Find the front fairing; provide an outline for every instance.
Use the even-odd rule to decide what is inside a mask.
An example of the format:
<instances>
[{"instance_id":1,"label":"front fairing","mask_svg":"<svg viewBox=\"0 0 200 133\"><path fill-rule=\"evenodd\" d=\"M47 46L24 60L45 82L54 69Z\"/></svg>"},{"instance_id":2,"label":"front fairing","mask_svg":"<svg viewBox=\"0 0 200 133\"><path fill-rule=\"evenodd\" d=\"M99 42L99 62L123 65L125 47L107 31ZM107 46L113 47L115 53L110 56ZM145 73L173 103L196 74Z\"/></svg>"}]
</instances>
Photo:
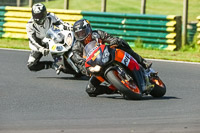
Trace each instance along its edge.
<instances>
[{"instance_id":1,"label":"front fairing","mask_svg":"<svg viewBox=\"0 0 200 133\"><path fill-rule=\"evenodd\" d=\"M74 36L73 32L64 30L60 30L58 27L54 26L52 27L47 31L46 36L44 40L45 41L48 43L49 47L49 49L52 55L64 55L62 54L70 50L74 44Z\"/></svg>"},{"instance_id":2,"label":"front fairing","mask_svg":"<svg viewBox=\"0 0 200 133\"><path fill-rule=\"evenodd\" d=\"M91 66L95 66L98 65L102 67L107 65L108 64L109 64L112 59L112 54L111 56L109 46L105 45L100 45L97 43L95 42L97 41L92 41L92 42L86 45L85 50L86 56L87 56L85 65L86 67L86 68Z\"/></svg>"}]
</instances>

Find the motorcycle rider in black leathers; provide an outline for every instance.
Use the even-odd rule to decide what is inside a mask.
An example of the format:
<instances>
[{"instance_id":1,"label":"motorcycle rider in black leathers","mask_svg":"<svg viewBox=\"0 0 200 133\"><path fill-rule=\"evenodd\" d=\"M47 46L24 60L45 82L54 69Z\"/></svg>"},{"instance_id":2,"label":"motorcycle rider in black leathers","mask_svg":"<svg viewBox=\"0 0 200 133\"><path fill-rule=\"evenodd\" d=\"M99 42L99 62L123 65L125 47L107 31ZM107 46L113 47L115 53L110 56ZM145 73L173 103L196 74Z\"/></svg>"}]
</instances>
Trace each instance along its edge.
<instances>
[{"instance_id":1,"label":"motorcycle rider in black leathers","mask_svg":"<svg viewBox=\"0 0 200 133\"><path fill-rule=\"evenodd\" d=\"M104 44L106 43L110 45L123 50L127 52L136 59L136 61L140 64L146 69L151 66L151 63L149 63L144 59L136 53L131 49L127 42L124 41L124 40L117 37L113 37L113 36L105 32L100 30L96 30L92 31L91 26L88 20L84 19L83 19L76 21L73 26L73 30L75 34L76 42L72 50L74 54L72 57L72 59L76 64L79 69L82 73L83 74L87 75L87 71L85 67L85 58L83 58L84 48L84 46L90 42L90 41L95 40L98 38L98 41ZM106 86L102 85L100 85L101 82L94 76L92 76L89 80L88 84L86 88L86 92L87 92L89 96L94 97L101 94L110 94L115 93Z\"/></svg>"},{"instance_id":2,"label":"motorcycle rider in black leathers","mask_svg":"<svg viewBox=\"0 0 200 133\"><path fill-rule=\"evenodd\" d=\"M51 61L40 61L43 55L44 56L48 55L49 51L48 47L44 44L42 43L42 39L46 36L46 32L54 25L59 25L63 27L64 27L65 30L70 28L71 25L67 23L64 23L63 21L56 17L54 13L51 13L47 12L45 5L44 5L41 3L36 3L38 4L34 4L32 8L32 17L28 22L26 26L26 29L29 41L29 46L31 50L31 53L30 53L27 66L28 66L29 70L34 71L38 71L44 69L52 68L57 69L57 66L53 65L54 63Z\"/></svg>"}]
</instances>

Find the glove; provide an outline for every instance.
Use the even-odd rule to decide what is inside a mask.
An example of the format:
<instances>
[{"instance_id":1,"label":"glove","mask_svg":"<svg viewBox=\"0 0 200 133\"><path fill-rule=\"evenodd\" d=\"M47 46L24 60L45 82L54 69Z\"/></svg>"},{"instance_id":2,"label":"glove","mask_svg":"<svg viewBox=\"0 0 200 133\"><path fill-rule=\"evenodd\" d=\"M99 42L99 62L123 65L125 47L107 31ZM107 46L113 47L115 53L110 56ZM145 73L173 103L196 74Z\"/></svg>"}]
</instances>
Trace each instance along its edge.
<instances>
[{"instance_id":1,"label":"glove","mask_svg":"<svg viewBox=\"0 0 200 133\"><path fill-rule=\"evenodd\" d=\"M44 39L45 41L43 41L42 42L42 47L47 48L49 48L49 44L50 43L46 42L45 43L46 40L45 39L49 40L46 38Z\"/></svg>"},{"instance_id":2,"label":"glove","mask_svg":"<svg viewBox=\"0 0 200 133\"><path fill-rule=\"evenodd\" d=\"M49 54L49 49L42 47L38 49L40 50L39 51L45 56Z\"/></svg>"},{"instance_id":3,"label":"glove","mask_svg":"<svg viewBox=\"0 0 200 133\"><path fill-rule=\"evenodd\" d=\"M119 43L118 38L112 38L110 41L110 45L118 45Z\"/></svg>"},{"instance_id":4,"label":"glove","mask_svg":"<svg viewBox=\"0 0 200 133\"><path fill-rule=\"evenodd\" d=\"M72 25L68 23L64 23L63 26L64 31L65 30L72 31L73 29Z\"/></svg>"}]
</instances>

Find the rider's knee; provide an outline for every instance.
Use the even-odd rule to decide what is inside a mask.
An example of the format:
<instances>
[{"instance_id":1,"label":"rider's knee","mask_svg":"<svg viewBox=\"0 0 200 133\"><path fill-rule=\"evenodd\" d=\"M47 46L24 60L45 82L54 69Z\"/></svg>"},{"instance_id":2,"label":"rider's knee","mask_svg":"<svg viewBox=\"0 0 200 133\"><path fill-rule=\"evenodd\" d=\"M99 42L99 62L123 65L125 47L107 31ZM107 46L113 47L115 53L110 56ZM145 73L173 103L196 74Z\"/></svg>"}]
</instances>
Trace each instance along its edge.
<instances>
[{"instance_id":1,"label":"rider's knee","mask_svg":"<svg viewBox=\"0 0 200 133\"><path fill-rule=\"evenodd\" d=\"M98 91L96 87L93 86L95 85L93 85L89 82L86 87L86 91L89 96L92 97L96 97L98 95Z\"/></svg>"},{"instance_id":2,"label":"rider's knee","mask_svg":"<svg viewBox=\"0 0 200 133\"><path fill-rule=\"evenodd\" d=\"M27 66L30 71L36 71L36 68L34 63L32 62L28 62Z\"/></svg>"},{"instance_id":3,"label":"rider's knee","mask_svg":"<svg viewBox=\"0 0 200 133\"><path fill-rule=\"evenodd\" d=\"M86 87L86 92L89 93L94 93L96 89L93 85L89 82Z\"/></svg>"}]
</instances>

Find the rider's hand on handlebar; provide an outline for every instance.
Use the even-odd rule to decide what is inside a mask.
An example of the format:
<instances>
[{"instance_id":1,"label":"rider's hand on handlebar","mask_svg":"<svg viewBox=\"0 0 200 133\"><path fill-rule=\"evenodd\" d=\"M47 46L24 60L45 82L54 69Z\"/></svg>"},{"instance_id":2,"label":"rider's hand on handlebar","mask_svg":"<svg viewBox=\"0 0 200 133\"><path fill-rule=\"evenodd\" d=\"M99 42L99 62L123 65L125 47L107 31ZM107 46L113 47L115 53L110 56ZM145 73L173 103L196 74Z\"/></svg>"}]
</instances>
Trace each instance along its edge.
<instances>
[{"instance_id":1,"label":"rider's hand on handlebar","mask_svg":"<svg viewBox=\"0 0 200 133\"><path fill-rule=\"evenodd\" d=\"M42 47L38 49L40 50L39 51L45 56L49 54L49 49Z\"/></svg>"}]
</instances>

